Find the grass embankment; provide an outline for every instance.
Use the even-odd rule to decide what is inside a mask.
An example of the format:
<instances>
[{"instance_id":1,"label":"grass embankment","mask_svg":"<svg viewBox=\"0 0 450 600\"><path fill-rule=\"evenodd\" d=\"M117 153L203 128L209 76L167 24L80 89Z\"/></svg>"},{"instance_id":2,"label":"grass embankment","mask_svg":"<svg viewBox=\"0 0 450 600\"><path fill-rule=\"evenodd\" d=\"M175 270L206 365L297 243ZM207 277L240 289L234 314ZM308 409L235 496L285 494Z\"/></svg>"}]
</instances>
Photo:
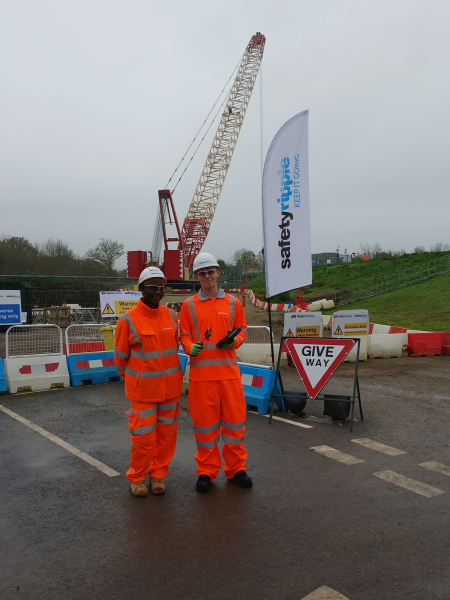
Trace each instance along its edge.
<instances>
[{"instance_id":1,"label":"grass embankment","mask_svg":"<svg viewBox=\"0 0 450 600\"><path fill-rule=\"evenodd\" d=\"M328 293L329 300L333 298L335 290L349 289L353 285L358 284L366 280L372 280L416 265L425 263L438 258L442 258L450 252L426 252L428 253L407 254L397 257L374 259L364 262L356 262L347 264L315 266L312 270L313 276L313 284L304 288L305 300L314 296L317 300L319 294L321 298L326 298ZM293 301L297 293L296 289L274 296L271 302L278 303ZM254 289L254 282L256 285L256 293L265 295L265 277L261 276L246 285L247 288Z\"/></svg>"},{"instance_id":2,"label":"grass embankment","mask_svg":"<svg viewBox=\"0 0 450 600\"><path fill-rule=\"evenodd\" d=\"M363 309L369 310L369 318L371 322L428 331L450 331L450 273L445 273L423 282L418 283L383 294L359 301L353 304L342 306L342 310ZM332 314L336 310L326 311L322 314Z\"/></svg>"}]
</instances>

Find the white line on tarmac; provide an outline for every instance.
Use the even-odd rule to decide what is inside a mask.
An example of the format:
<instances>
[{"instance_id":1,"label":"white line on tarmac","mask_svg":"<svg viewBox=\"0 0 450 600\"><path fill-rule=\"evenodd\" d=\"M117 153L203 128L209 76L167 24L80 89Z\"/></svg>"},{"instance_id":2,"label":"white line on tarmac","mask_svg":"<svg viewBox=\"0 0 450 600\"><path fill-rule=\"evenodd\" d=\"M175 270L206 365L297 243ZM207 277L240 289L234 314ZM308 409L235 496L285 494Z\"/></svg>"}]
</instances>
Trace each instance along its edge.
<instances>
[{"instance_id":1,"label":"white line on tarmac","mask_svg":"<svg viewBox=\"0 0 450 600\"><path fill-rule=\"evenodd\" d=\"M349 600L338 592L326 586L322 586L306 596L301 600Z\"/></svg>"},{"instance_id":2,"label":"white line on tarmac","mask_svg":"<svg viewBox=\"0 0 450 600\"><path fill-rule=\"evenodd\" d=\"M444 494L445 492L441 490L422 483L388 470L372 474L377 477L386 481L394 484L428 498Z\"/></svg>"},{"instance_id":3,"label":"white line on tarmac","mask_svg":"<svg viewBox=\"0 0 450 600\"><path fill-rule=\"evenodd\" d=\"M302 423L297 422L283 418L274 416L273 415L272 419L280 421L296 426L304 428L313 428L313 426ZM261 415L264 417L270 418L270 415L265 414L267 415Z\"/></svg>"},{"instance_id":4,"label":"white line on tarmac","mask_svg":"<svg viewBox=\"0 0 450 600\"><path fill-rule=\"evenodd\" d=\"M450 476L450 467L441 463L439 463L435 461L428 461L430 462L425 462L418 465L425 468L445 475Z\"/></svg>"},{"instance_id":5,"label":"white line on tarmac","mask_svg":"<svg viewBox=\"0 0 450 600\"><path fill-rule=\"evenodd\" d=\"M18 421L34 430L84 461L96 468L110 477L117 476L121 474L91 456L77 449L60 438L54 435L42 428L1 405L0 406L0 410L7 414Z\"/></svg>"},{"instance_id":6,"label":"white line on tarmac","mask_svg":"<svg viewBox=\"0 0 450 600\"><path fill-rule=\"evenodd\" d=\"M322 446L312 447L310 449L329 458L333 459L348 465L356 464L361 463L365 461L352 456L325 445Z\"/></svg>"},{"instance_id":7,"label":"white line on tarmac","mask_svg":"<svg viewBox=\"0 0 450 600\"><path fill-rule=\"evenodd\" d=\"M407 454L406 452L378 442L374 441L370 439L360 438L355 438L351 440L353 442L374 450L383 453L387 455L394 456L400 455Z\"/></svg>"}]
</instances>

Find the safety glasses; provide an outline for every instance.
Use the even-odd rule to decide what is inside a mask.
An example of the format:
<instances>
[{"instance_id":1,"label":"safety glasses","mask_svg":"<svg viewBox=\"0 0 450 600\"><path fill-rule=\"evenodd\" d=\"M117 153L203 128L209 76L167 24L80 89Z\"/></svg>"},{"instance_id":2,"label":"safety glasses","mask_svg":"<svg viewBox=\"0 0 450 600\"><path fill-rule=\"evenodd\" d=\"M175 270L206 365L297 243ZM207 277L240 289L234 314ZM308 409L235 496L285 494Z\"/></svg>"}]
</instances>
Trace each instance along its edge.
<instances>
[{"instance_id":1,"label":"safety glasses","mask_svg":"<svg viewBox=\"0 0 450 600\"><path fill-rule=\"evenodd\" d=\"M153 284L144 284L142 287L149 289L149 291L156 293L158 291L165 291L165 285L161 286L160 286Z\"/></svg>"},{"instance_id":2,"label":"safety glasses","mask_svg":"<svg viewBox=\"0 0 450 600\"><path fill-rule=\"evenodd\" d=\"M210 269L206 271L202 271L196 272L196 275L198 275L202 277L210 276L216 272L218 270L216 269Z\"/></svg>"}]
</instances>

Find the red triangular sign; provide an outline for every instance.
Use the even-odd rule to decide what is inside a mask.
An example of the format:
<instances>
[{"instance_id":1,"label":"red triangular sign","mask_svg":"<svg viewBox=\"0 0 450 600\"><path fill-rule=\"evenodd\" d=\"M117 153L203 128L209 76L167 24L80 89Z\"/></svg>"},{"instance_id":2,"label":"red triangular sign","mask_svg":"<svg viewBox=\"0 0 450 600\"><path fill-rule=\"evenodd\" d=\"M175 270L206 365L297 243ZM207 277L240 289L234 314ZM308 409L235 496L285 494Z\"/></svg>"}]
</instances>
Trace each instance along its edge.
<instances>
[{"instance_id":1,"label":"red triangular sign","mask_svg":"<svg viewBox=\"0 0 450 600\"><path fill-rule=\"evenodd\" d=\"M309 397L316 398L317 396L355 344L355 341L351 339L319 339L297 338L291 338L284 341L287 347L302 380Z\"/></svg>"}]
</instances>

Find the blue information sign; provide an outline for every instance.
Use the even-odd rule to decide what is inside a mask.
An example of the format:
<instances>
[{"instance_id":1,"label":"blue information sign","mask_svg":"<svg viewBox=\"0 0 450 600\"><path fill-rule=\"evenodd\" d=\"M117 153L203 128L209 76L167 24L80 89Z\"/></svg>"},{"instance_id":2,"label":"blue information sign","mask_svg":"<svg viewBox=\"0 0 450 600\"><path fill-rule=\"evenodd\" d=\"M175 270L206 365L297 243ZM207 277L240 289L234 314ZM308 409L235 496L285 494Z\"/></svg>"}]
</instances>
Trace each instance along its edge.
<instances>
[{"instance_id":1,"label":"blue information sign","mask_svg":"<svg viewBox=\"0 0 450 600\"><path fill-rule=\"evenodd\" d=\"M8 325L21 324L21 306L20 291L12 290L0 290L0 325Z\"/></svg>"}]
</instances>

